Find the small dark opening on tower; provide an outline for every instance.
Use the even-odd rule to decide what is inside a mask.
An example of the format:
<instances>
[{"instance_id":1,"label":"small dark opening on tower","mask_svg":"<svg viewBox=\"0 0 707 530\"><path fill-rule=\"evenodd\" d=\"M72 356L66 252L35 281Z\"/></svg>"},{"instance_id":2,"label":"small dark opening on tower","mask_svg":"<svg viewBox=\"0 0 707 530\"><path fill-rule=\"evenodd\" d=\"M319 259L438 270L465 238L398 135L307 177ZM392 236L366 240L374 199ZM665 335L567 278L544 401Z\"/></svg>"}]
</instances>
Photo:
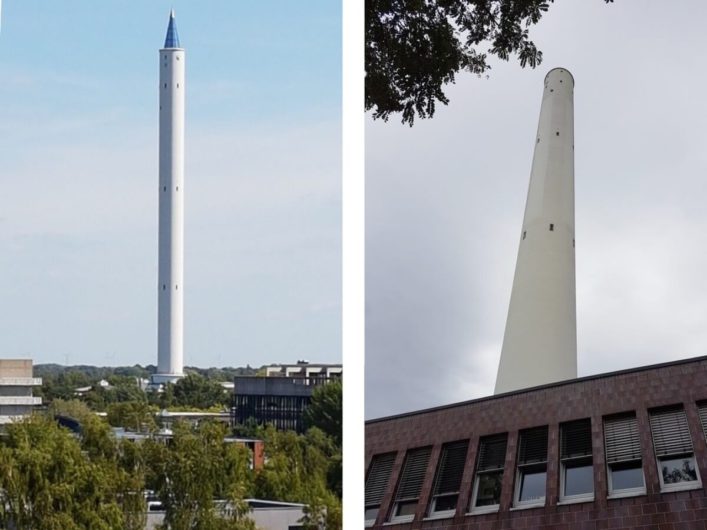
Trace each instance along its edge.
<instances>
[{"instance_id":1,"label":"small dark opening on tower","mask_svg":"<svg viewBox=\"0 0 707 530\"><path fill-rule=\"evenodd\" d=\"M179 191L179 187L177 185L176 187L176 191Z\"/></svg>"},{"instance_id":2,"label":"small dark opening on tower","mask_svg":"<svg viewBox=\"0 0 707 530\"><path fill-rule=\"evenodd\" d=\"M165 185L163 188L163 191L166 191L167 189Z\"/></svg>"},{"instance_id":3,"label":"small dark opening on tower","mask_svg":"<svg viewBox=\"0 0 707 530\"><path fill-rule=\"evenodd\" d=\"M560 133L558 130L556 133L556 136L559 136L560 134Z\"/></svg>"},{"instance_id":4,"label":"small dark opening on tower","mask_svg":"<svg viewBox=\"0 0 707 530\"><path fill-rule=\"evenodd\" d=\"M552 231L554 231L554 224L551 223L549 226L549 230Z\"/></svg>"},{"instance_id":5,"label":"small dark opening on tower","mask_svg":"<svg viewBox=\"0 0 707 530\"><path fill-rule=\"evenodd\" d=\"M550 89L550 92L554 92L554 89Z\"/></svg>"},{"instance_id":6,"label":"small dark opening on tower","mask_svg":"<svg viewBox=\"0 0 707 530\"><path fill-rule=\"evenodd\" d=\"M526 237L526 231L523 231L522 237L523 241Z\"/></svg>"},{"instance_id":7,"label":"small dark opening on tower","mask_svg":"<svg viewBox=\"0 0 707 530\"><path fill-rule=\"evenodd\" d=\"M573 239L573 249L575 246L575 239Z\"/></svg>"},{"instance_id":8,"label":"small dark opening on tower","mask_svg":"<svg viewBox=\"0 0 707 530\"><path fill-rule=\"evenodd\" d=\"M164 88L167 88L167 83L164 83Z\"/></svg>"},{"instance_id":9,"label":"small dark opening on tower","mask_svg":"<svg viewBox=\"0 0 707 530\"><path fill-rule=\"evenodd\" d=\"M166 285L163 284L162 288L164 289L162 290L166 290Z\"/></svg>"},{"instance_id":10,"label":"small dark opening on tower","mask_svg":"<svg viewBox=\"0 0 707 530\"><path fill-rule=\"evenodd\" d=\"M540 138L537 138L537 142L535 143L539 143L540 142Z\"/></svg>"},{"instance_id":11,"label":"small dark opening on tower","mask_svg":"<svg viewBox=\"0 0 707 530\"><path fill-rule=\"evenodd\" d=\"M178 285L175 285L175 290L178 290Z\"/></svg>"}]
</instances>

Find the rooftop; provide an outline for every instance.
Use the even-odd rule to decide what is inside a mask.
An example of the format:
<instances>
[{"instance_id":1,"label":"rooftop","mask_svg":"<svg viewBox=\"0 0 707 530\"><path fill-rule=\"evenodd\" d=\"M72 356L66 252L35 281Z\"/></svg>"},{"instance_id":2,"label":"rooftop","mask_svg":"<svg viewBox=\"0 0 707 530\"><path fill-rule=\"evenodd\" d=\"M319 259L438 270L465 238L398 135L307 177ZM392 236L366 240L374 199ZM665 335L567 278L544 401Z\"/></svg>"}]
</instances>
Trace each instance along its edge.
<instances>
[{"instance_id":1,"label":"rooftop","mask_svg":"<svg viewBox=\"0 0 707 530\"><path fill-rule=\"evenodd\" d=\"M662 368L672 366L702 362L707 360L707 356L700 356L691 358L678 360L632 368L622 370L591 375L557 382L479 398L409 412L367 420L364 424L372 424L402 418L414 416L447 409L451 409L522 394L589 381Z\"/></svg>"}]
</instances>

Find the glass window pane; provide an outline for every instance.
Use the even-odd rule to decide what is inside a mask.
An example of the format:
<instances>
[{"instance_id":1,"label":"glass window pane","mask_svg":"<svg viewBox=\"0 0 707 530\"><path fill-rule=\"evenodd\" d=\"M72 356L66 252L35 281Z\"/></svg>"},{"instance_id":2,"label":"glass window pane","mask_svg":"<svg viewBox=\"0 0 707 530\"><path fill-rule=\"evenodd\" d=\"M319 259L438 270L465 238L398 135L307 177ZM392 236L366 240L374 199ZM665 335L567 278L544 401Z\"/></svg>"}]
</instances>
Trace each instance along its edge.
<instances>
[{"instance_id":1,"label":"glass window pane","mask_svg":"<svg viewBox=\"0 0 707 530\"><path fill-rule=\"evenodd\" d=\"M670 484L697 480L697 476L694 464L694 461L692 457L683 457L679 458L675 458L659 459L664 484Z\"/></svg>"},{"instance_id":2,"label":"glass window pane","mask_svg":"<svg viewBox=\"0 0 707 530\"><path fill-rule=\"evenodd\" d=\"M411 501L399 502L397 503L397 507L396 516L414 515L417 504L417 500L413 500L415 501Z\"/></svg>"},{"instance_id":3,"label":"glass window pane","mask_svg":"<svg viewBox=\"0 0 707 530\"><path fill-rule=\"evenodd\" d=\"M365 520L375 520L377 516L379 510L379 506L374 506L376 507L367 507L365 510Z\"/></svg>"},{"instance_id":4,"label":"glass window pane","mask_svg":"<svg viewBox=\"0 0 707 530\"><path fill-rule=\"evenodd\" d=\"M568 496L593 493L593 465L584 463L582 464L567 464L565 471L565 490L564 495Z\"/></svg>"},{"instance_id":5,"label":"glass window pane","mask_svg":"<svg viewBox=\"0 0 707 530\"><path fill-rule=\"evenodd\" d=\"M496 505L500 504L502 476L502 472L498 472L494 473L483 473L478 475L478 485L475 506L483 506Z\"/></svg>"},{"instance_id":6,"label":"glass window pane","mask_svg":"<svg viewBox=\"0 0 707 530\"><path fill-rule=\"evenodd\" d=\"M521 480L519 498L519 502L524 502L528 501L541 500L545 497L546 472L545 469L540 471L522 471L520 479Z\"/></svg>"},{"instance_id":7,"label":"glass window pane","mask_svg":"<svg viewBox=\"0 0 707 530\"><path fill-rule=\"evenodd\" d=\"M637 462L632 462L617 464L612 464L610 467L611 475L612 491L635 488L640 488L644 487L644 479L642 469L641 461L635 461Z\"/></svg>"},{"instance_id":8,"label":"glass window pane","mask_svg":"<svg viewBox=\"0 0 707 530\"><path fill-rule=\"evenodd\" d=\"M436 497L434 511L440 511L455 510L457 502L458 497L457 493L452 495L448 495L440 496Z\"/></svg>"}]
</instances>

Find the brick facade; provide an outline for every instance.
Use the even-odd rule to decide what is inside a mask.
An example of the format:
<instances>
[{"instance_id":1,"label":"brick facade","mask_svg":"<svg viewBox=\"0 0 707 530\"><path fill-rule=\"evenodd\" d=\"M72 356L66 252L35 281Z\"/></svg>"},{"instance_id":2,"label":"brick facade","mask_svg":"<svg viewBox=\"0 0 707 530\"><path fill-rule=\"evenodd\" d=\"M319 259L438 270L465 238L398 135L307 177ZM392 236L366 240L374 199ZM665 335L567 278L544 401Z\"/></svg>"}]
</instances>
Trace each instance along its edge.
<instances>
[{"instance_id":1,"label":"brick facade","mask_svg":"<svg viewBox=\"0 0 707 530\"><path fill-rule=\"evenodd\" d=\"M663 530L707 529L707 446L698 414L698 402L707 400L707 357L692 359L596 376L385 418L368 421L365 426L367 471L374 455L396 451L396 457L374 528L427 529L475 529L482 530L548 528L557 530L572 529L587 530L615 528L637 528ZM703 485L687 491L662 492L649 424L649 408L682 404L686 413L696 463ZM605 416L624 412L635 412L638 424L646 492L632 497L608 499L607 471L604 447L603 420ZM594 501L559 505L559 443L561 423L582 418L591 418L593 471L594 475ZM545 505L537 508L512 509L516 458L519 429L548 425L548 457ZM480 437L498 433L509 433L499 509L496 513L468 515ZM456 511L453 517L434 519L426 517L441 448L444 443L466 439L470 440ZM413 521L408 523L388 523L396 489L407 450L431 445L432 451Z\"/></svg>"}]
</instances>

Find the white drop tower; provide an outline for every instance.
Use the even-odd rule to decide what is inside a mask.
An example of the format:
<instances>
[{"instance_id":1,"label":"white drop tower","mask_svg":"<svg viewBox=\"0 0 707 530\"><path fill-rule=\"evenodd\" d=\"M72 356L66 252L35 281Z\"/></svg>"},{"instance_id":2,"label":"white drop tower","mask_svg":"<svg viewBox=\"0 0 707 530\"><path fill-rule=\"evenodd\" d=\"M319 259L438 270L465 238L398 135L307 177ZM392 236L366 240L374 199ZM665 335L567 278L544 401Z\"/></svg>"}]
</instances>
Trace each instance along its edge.
<instances>
[{"instance_id":1,"label":"white drop tower","mask_svg":"<svg viewBox=\"0 0 707 530\"><path fill-rule=\"evenodd\" d=\"M574 78L566 68L555 68L548 73L545 79L539 122L522 231L495 390L495 394L576 378L577 373L575 263L574 188L574 133L573 100Z\"/></svg>"},{"instance_id":2,"label":"white drop tower","mask_svg":"<svg viewBox=\"0 0 707 530\"><path fill-rule=\"evenodd\" d=\"M152 379L153 384L174 381L183 376L183 316L184 210L184 120L185 98L185 51L180 46L173 10L171 12L164 47L159 50L160 83L159 88L159 248L158 293L158 368Z\"/></svg>"}]
</instances>

